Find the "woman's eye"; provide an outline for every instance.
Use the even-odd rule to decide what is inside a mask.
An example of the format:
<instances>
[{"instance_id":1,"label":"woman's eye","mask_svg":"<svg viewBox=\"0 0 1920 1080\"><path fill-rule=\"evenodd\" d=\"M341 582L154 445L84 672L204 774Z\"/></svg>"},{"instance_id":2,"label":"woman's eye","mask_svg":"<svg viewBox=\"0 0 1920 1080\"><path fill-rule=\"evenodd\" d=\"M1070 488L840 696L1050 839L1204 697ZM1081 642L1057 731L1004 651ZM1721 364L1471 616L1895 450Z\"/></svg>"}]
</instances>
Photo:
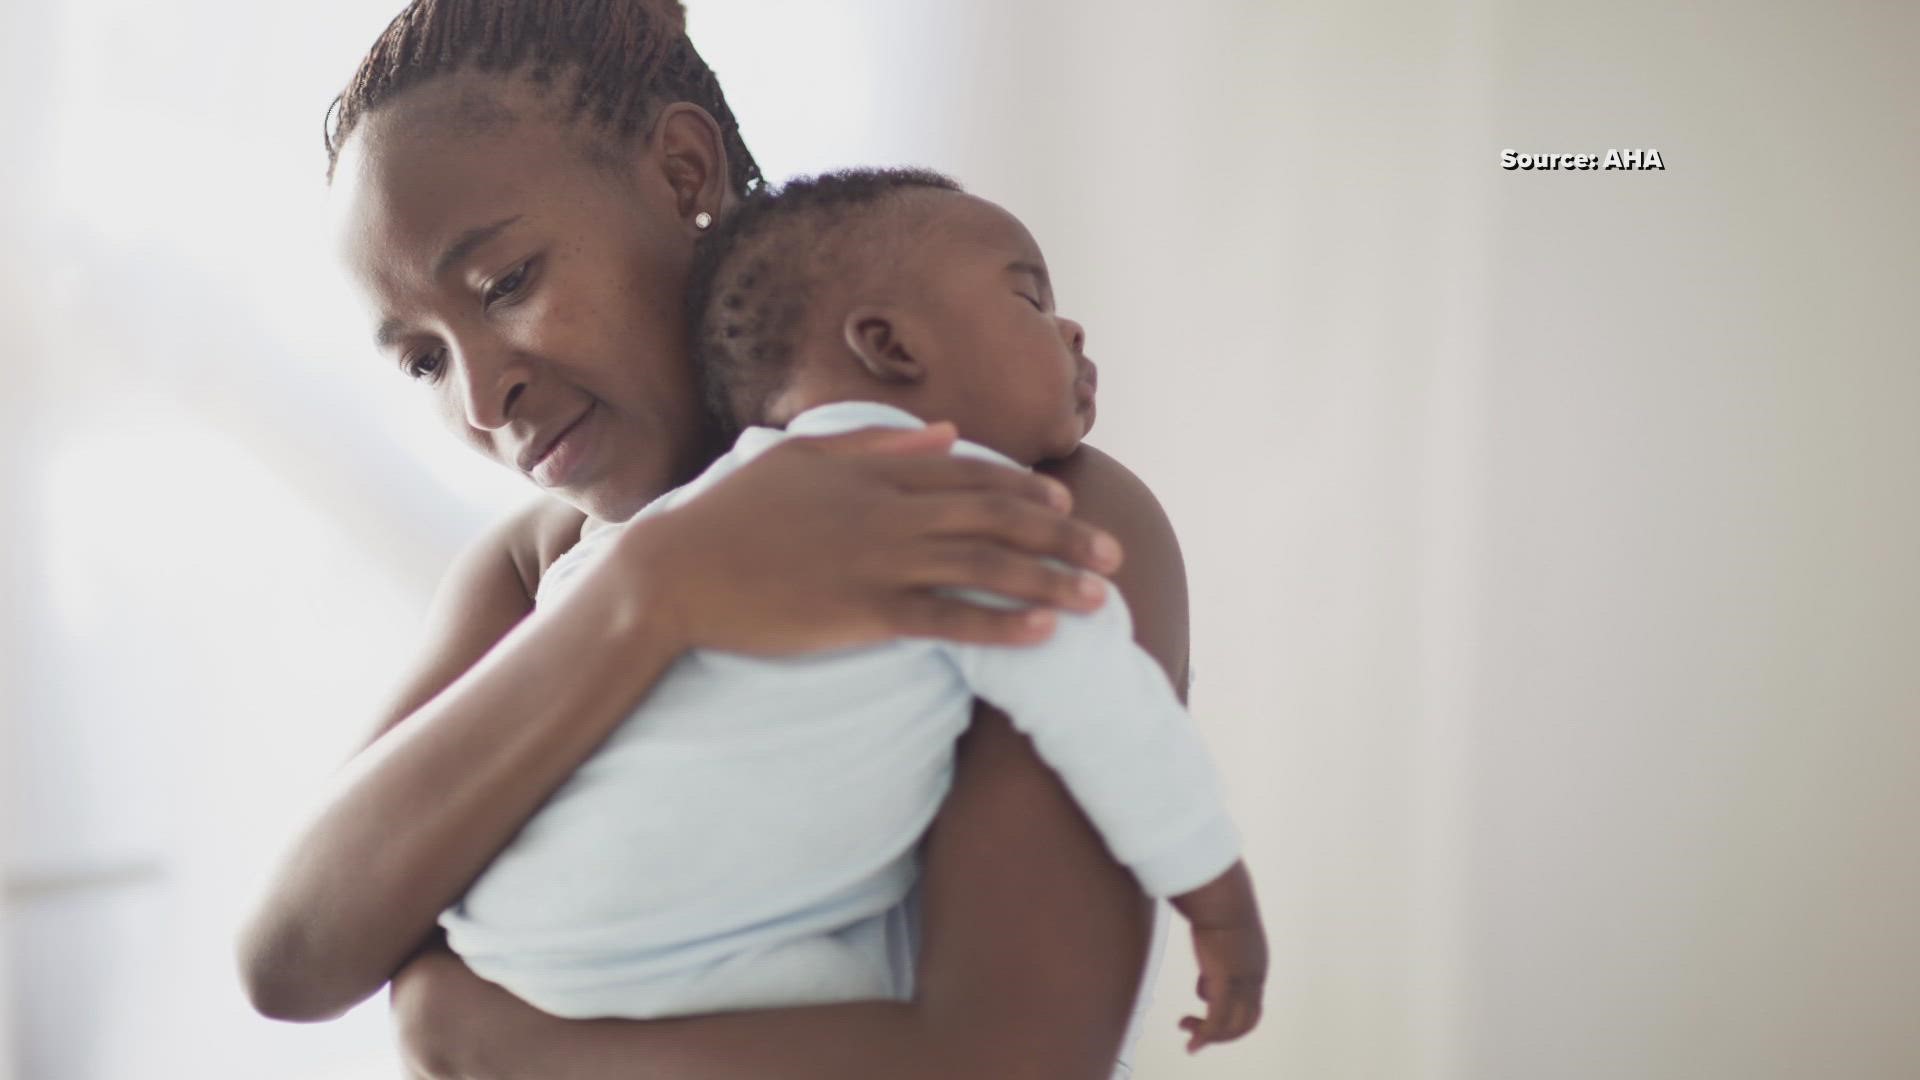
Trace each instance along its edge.
<instances>
[{"instance_id":1,"label":"woman's eye","mask_svg":"<svg viewBox=\"0 0 1920 1080\"><path fill-rule=\"evenodd\" d=\"M416 354L404 360L402 364L403 372L408 378L418 380L431 378L439 372L443 359L443 350L435 350L430 352Z\"/></svg>"},{"instance_id":2,"label":"woman's eye","mask_svg":"<svg viewBox=\"0 0 1920 1080\"><path fill-rule=\"evenodd\" d=\"M484 304L489 307L515 296L524 285L529 271L530 263L523 263L490 285L484 297Z\"/></svg>"},{"instance_id":3,"label":"woman's eye","mask_svg":"<svg viewBox=\"0 0 1920 1080\"><path fill-rule=\"evenodd\" d=\"M1044 313L1045 308L1040 299L1036 296L1024 294L1018 294L1036 309Z\"/></svg>"}]
</instances>

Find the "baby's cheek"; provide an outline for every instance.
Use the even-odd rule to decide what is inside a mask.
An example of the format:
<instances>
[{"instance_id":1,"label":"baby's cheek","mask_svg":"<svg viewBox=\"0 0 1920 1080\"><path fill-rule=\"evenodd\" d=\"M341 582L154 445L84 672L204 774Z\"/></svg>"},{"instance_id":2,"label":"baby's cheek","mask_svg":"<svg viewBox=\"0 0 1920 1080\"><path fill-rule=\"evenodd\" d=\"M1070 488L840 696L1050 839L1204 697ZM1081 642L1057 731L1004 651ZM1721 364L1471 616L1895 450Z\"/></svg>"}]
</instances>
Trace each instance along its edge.
<instances>
[{"instance_id":1,"label":"baby's cheek","mask_svg":"<svg viewBox=\"0 0 1920 1080\"><path fill-rule=\"evenodd\" d=\"M1040 456L1042 460L1055 460L1069 456L1076 450L1087 431L1087 421L1075 412L1070 411L1062 416L1058 416L1049 427L1049 438Z\"/></svg>"}]
</instances>

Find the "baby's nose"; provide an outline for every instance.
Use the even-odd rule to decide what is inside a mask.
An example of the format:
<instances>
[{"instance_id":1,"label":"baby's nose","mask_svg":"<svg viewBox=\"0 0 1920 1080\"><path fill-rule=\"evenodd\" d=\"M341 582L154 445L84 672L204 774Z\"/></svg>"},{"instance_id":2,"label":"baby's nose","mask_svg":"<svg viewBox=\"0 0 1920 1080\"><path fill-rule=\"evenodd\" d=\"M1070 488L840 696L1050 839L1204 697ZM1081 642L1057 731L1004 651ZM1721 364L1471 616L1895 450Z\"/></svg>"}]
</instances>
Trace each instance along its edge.
<instances>
[{"instance_id":1,"label":"baby's nose","mask_svg":"<svg viewBox=\"0 0 1920 1080\"><path fill-rule=\"evenodd\" d=\"M1075 354L1084 351L1085 339L1085 331L1081 324L1071 318L1057 317L1063 338Z\"/></svg>"}]
</instances>

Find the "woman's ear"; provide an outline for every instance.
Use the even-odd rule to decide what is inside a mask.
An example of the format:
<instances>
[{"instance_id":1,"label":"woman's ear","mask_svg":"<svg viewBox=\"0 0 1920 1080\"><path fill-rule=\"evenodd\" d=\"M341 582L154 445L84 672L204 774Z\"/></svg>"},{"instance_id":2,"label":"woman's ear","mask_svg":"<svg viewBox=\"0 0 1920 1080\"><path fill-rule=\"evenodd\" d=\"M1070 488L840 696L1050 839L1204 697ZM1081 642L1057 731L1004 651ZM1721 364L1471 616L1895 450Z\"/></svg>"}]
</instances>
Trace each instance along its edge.
<instances>
[{"instance_id":1,"label":"woman's ear","mask_svg":"<svg viewBox=\"0 0 1920 1080\"><path fill-rule=\"evenodd\" d=\"M845 318L843 330L847 344L862 368L871 376L885 383L910 384L922 382L927 373L925 358L917 345L909 341L912 335L896 311L880 307L867 306L854 309Z\"/></svg>"},{"instance_id":2,"label":"woman's ear","mask_svg":"<svg viewBox=\"0 0 1920 1080\"><path fill-rule=\"evenodd\" d=\"M699 106L685 101L672 103L661 110L649 136L650 149L672 191L677 212L690 231L699 231L693 223L699 213L717 216L732 200L728 161L721 129L712 116Z\"/></svg>"}]
</instances>

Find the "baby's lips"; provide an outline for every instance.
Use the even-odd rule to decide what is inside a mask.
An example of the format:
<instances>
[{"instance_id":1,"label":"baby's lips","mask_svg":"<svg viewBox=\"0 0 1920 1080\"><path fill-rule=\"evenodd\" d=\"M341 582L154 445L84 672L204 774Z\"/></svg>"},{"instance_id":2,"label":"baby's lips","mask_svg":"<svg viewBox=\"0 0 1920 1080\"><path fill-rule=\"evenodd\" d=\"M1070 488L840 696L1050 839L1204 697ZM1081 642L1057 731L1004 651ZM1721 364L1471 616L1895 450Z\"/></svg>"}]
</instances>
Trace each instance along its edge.
<instances>
[{"instance_id":1,"label":"baby's lips","mask_svg":"<svg viewBox=\"0 0 1920 1080\"><path fill-rule=\"evenodd\" d=\"M1074 391L1077 405L1082 412L1091 408L1096 400L1098 380L1097 368L1092 361L1081 358L1080 364L1074 385Z\"/></svg>"},{"instance_id":2,"label":"baby's lips","mask_svg":"<svg viewBox=\"0 0 1920 1080\"><path fill-rule=\"evenodd\" d=\"M1076 378L1076 386L1085 386L1085 394L1090 397L1093 393L1097 392L1098 380L1098 369L1096 364L1089 359L1081 356Z\"/></svg>"}]
</instances>

